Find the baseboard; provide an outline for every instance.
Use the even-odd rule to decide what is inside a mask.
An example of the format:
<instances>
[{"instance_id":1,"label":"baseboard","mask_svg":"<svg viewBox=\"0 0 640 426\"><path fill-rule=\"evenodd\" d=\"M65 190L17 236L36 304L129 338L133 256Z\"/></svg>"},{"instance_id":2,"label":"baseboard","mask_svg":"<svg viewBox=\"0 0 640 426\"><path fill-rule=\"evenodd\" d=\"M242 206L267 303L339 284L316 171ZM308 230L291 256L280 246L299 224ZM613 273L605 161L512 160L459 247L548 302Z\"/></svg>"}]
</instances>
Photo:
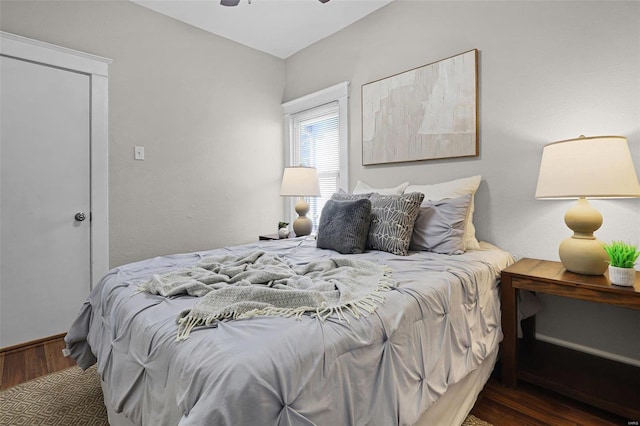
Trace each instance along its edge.
<instances>
[{"instance_id":1,"label":"baseboard","mask_svg":"<svg viewBox=\"0 0 640 426\"><path fill-rule=\"evenodd\" d=\"M46 343L58 340L62 340L66 335L66 333L62 333L57 335L56 335L34 340L3 348L0 348L0 354L3 355L8 355L8 354L27 350L36 346L42 345Z\"/></svg>"},{"instance_id":2,"label":"baseboard","mask_svg":"<svg viewBox=\"0 0 640 426\"><path fill-rule=\"evenodd\" d=\"M640 360L593 348L570 342L545 335L544 334L536 333L536 339L542 341L563 347L586 353L633 366L640 367Z\"/></svg>"}]
</instances>

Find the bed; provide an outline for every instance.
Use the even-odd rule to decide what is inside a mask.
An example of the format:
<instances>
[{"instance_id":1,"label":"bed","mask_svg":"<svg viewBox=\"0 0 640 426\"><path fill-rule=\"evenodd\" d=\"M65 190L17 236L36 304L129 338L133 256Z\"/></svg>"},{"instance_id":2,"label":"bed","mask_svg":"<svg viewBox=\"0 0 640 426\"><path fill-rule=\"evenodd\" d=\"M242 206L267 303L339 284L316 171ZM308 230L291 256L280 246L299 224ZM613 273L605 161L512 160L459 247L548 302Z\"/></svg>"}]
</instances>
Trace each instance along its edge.
<instances>
[{"instance_id":1,"label":"bed","mask_svg":"<svg viewBox=\"0 0 640 426\"><path fill-rule=\"evenodd\" d=\"M499 272L514 261L510 254L488 243L479 243L475 249L452 255L410 249L403 256L374 248L347 254L323 247L313 238L302 237L272 241L266 241L200 252L163 256L117 267L108 273L87 299L66 337L67 351L83 369L97 362L110 424L117 425L449 425L462 423L493 369L502 335L500 325ZM378 293L373 308L361 315L330 310L329 314L261 315L196 324L185 333L185 322L178 322L203 298L187 294L158 295L141 289L155 277L165 277L206 264L208 259L241 258L258 253L298 268L321 262L352 261L384 269L393 282Z\"/></svg>"}]
</instances>

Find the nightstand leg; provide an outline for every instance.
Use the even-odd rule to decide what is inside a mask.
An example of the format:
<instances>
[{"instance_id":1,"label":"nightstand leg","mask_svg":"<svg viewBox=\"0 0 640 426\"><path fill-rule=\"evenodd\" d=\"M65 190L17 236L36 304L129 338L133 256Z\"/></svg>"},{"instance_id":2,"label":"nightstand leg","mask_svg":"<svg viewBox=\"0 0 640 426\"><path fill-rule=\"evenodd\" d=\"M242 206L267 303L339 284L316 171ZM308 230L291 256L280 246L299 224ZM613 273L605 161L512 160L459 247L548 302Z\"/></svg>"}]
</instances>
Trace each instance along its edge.
<instances>
[{"instance_id":1,"label":"nightstand leg","mask_svg":"<svg viewBox=\"0 0 640 426\"><path fill-rule=\"evenodd\" d=\"M502 329L504 337L502 343L502 363L501 376L502 384L509 387L516 387L516 360L517 353L516 349L517 339L517 303L516 290L512 285L512 278L509 276L503 276L501 280L501 295Z\"/></svg>"}]
</instances>

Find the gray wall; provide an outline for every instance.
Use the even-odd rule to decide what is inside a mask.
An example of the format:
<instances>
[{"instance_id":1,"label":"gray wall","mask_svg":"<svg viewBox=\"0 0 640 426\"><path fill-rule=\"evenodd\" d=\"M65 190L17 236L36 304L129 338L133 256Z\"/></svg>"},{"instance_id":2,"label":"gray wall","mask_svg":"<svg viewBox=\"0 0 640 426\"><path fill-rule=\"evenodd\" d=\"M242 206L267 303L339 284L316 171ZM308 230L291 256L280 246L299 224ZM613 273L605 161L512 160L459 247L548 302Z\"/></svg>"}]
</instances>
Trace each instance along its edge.
<instances>
[{"instance_id":1,"label":"gray wall","mask_svg":"<svg viewBox=\"0 0 640 426\"><path fill-rule=\"evenodd\" d=\"M282 111L280 106L284 88L285 66L284 61L187 25L126 1L4 1L0 2L0 30L114 59L110 71L110 262L113 266L157 255L211 248L257 240L258 234L275 232L283 213L279 187L283 164ZM133 156L134 145L145 146L146 161L134 161Z\"/></svg>"},{"instance_id":2,"label":"gray wall","mask_svg":"<svg viewBox=\"0 0 640 426\"><path fill-rule=\"evenodd\" d=\"M640 2L423 2L398 0L342 31L294 55L285 62L173 20L129 2L44 2L0 1L0 29L114 59L110 82L110 249L112 266L156 255L209 248L255 240L259 233L270 233L282 215L282 202L278 193L283 161L281 101L292 99L346 80L351 82L350 117L350 186L359 178L375 185L394 185L405 180L417 183L432 183L480 173L484 179L477 195L475 220L479 238L501 246L516 255L556 260L559 241L570 233L561 221L569 201L537 201L533 198L542 146L549 142L579 135L618 134L628 137L637 170L640 164ZM480 119L480 158L361 167L360 85L475 48L479 49ZM540 333L640 360L640 315L635 311L547 298L538 322ZM623 239L640 243L640 200L593 201L606 220L598 235L602 240ZM133 161L133 145L145 145L146 161Z\"/></svg>"},{"instance_id":3,"label":"gray wall","mask_svg":"<svg viewBox=\"0 0 640 426\"><path fill-rule=\"evenodd\" d=\"M640 2L483 2L397 1L287 59L286 101L345 80L350 81L350 186L359 178L375 186L393 186L405 180L418 184L438 182L481 173L483 181L477 194L475 220L478 237L507 249L517 257L529 257L557 260L558 242L571 234L562 221L564 213L575 201L536 201L534 195L542 147L549 142L585 135L625 135L628 139L636 167L640 172ZM475 48L479 50L479 102L480 154L478 158L444 160L363 167L361 161L361 88L363 84L464 52ZM545 298L543 310L538 319L538 333L640 361L640 312L582 302ZM628 200L598 200L591 202L604 215L604 226L595 234L602 240L621 239L640 244L640 199Z\"/></svg>"}]
</instances>

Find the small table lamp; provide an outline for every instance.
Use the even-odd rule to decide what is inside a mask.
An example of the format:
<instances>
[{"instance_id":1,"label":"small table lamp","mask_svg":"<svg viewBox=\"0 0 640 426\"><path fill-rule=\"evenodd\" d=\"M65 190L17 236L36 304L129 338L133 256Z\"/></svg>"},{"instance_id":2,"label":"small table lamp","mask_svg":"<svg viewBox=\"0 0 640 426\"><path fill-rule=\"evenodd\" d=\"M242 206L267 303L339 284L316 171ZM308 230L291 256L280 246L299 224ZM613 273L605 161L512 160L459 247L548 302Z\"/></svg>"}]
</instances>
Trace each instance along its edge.
<instances>
[{"instance_id":1,"label":"small table lamp","mask_svg":"<svg viewBox=\"0 0 640 426\"><path fill-rule=\"evenodd\" d=\"M559 248L559 256L564 266L568 271L588 275L602 275L608 267L608 257L602 246L593 234L602 224L602 216L595 208L591 207L586 198L623 198L640 197L640 188L626 138L618 136L607 136L587 137L582 136L578 138L551 143L544 147L535 197L539 199L563 199L578 198L577 204L566 212L564 220L567 226L574 231L573 236L562 241Z\"/></svg>"},{"instance_id":2,"label":"small table lamp","mask_svg":"<svg viewBox=\"0 0 640 426\"><path fill-rule=\"evenodd\" d=\"M305 216L309 210L309 206L307 202L304 198L306 196L314 196L316 197L321 195L316 168L299 166L301 167L289 167L285 168L283 175L280 193L281 196L295 196L299 197L295 207L298 216L293 223L293 230L297 236L303 236L308 235L312 232L313 225L312 220Z\"/></svg>"}]
</instances>

